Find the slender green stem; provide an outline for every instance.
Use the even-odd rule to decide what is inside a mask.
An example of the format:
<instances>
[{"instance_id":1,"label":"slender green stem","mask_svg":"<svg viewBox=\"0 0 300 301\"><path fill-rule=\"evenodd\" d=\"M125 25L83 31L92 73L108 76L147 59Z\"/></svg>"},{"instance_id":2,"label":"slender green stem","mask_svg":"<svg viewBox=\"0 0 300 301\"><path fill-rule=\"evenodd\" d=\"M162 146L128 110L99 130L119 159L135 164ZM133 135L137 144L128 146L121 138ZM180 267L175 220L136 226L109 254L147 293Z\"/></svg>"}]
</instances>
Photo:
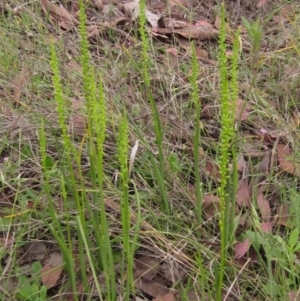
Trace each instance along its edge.
<instances>
[{"instance_id":1,"label":"slender green stem","mask_svg":"<svg viewBox=\"0 0 300 301\"><path fill-rule=\"evenodd\" d=\"M161 196L162 200L162 209L165 214L169 215L170 213L169 205L165 189L164 178L165 180L164 171L164 163L163 140L163 134L160 117L151 91L150 84L150 78L148 70L149 66L149 57L148 53L149 47L149 38L146 31L146 7L145 0L140 0L139 3L140 14L139 21L139 30L141 35L142 47L142 73L144 81L144 86L145 92L149 99L151 109L155 128L156 140L158 148L159 166L159 170L158 168L160 174L158 179L158 183L160 187Z\"/></svg>"},{"instance_id":2,"label":"slender green stem","mask_svg":"<svg viewBox=\"0 0 300 301\"><path fill-rule=\"evenodd\" d=\"M92 258L89 248L89 246L87 242L85 229L82 226L81 221L79 216L77 216L77 224L79 231L79 233L82 239L86 250L86 254L90 263L90 265L95 284L100 300L103 301L102 291L101 290L97 275Z\"/></svg>"}]
</instances>

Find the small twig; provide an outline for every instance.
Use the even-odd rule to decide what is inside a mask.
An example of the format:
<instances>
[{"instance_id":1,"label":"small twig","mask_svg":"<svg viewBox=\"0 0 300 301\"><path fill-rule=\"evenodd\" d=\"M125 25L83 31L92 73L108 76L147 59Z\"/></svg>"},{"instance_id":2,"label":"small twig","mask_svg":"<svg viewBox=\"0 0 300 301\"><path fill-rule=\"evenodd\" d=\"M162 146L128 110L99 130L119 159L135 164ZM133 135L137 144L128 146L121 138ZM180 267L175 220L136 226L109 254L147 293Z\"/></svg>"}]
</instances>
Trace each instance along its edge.
<instances>
[{"instance_id":1,"label":"small twig","mask_svg":"<svg viewBox=\"0 0 300 301\"><path fill-rule=\"evenodd\" d=\"M227 293L224 298L224 301L226 301L229 295L232 290L232 289L236 282L239 277L245 268L251 260L251 258L248 258L248 259L241 269L240 270L238 274L232 283L227 292Z\"/></svg>"}]
</instances>

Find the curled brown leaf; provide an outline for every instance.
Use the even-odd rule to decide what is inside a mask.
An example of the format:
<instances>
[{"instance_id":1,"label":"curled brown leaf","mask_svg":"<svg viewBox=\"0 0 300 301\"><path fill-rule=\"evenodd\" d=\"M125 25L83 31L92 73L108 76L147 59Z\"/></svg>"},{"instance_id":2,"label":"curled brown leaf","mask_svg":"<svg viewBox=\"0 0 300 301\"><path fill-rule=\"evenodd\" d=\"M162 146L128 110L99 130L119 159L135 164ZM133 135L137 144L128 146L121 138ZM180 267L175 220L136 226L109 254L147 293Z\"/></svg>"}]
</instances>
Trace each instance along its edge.
<instances>
[{"instance_id":1,"label":"curled brown leaf","mask_svg":"<svg viewBox=\"0 0 300 301\"><path fill-rule=\"evenodd\" d=\"M293 160L292 155L288 146L283 144L278 144L277 147L277 152L279 164L282 170L288 173L298 177L300 176L300 167L298 163Z\"/></svg>"}]
</instances>

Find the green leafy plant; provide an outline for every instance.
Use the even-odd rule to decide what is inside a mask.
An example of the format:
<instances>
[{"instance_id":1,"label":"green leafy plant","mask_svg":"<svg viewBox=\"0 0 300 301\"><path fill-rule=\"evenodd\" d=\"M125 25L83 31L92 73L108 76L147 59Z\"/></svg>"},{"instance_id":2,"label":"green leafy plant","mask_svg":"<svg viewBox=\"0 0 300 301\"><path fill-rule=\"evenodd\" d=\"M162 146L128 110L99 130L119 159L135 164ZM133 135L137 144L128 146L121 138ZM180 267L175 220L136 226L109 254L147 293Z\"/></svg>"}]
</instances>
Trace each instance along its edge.
<instances>
[{"instance_id":1,"label":"green leafy plant","mask_svg":"<svg viewBox=\"0 0 300 301\"><path fill-rule=\"evenodd\" d=\"M42 266L40 262L34 262L31 267L31 272L32 276L33 277L29 278L24 275L22 275L18 276L18 290L16 296L17 299L23 301L46 301L47 299L47 290L46 286L42 285L41 284L41 274Z\"/></svg>"},{"instance_id":2,"label":"green leafy plant","mask_svg":"<svg viewBox=\"0 0 300 301\"><path fill-rule=\"evenodd\" d=\"M280 294L284 297L282 290L280 290L280 286L275 284L282 282L277 280L280 279L281 275L285 275L285 282L293 289L297 288L296 284L299 280L299 276L297 264L297 253L300 249L299 230L296 228L291 231L286 240L279 235L271 233L248 231L242 236L250 240L251 244L259 255L263 249L264 257L260 259L261 264L266 266L265 267L268 272L268 277L265 286L265 290L269 293L274 296L274 298ZM274 273L272 266L275 266L276 272Z\"/></svg>"},{"instance_id":3,"label":"green leafy plant","mask_svg":"<svg viewBox=\"0 0 300 301\"><path fill-rule=\"evenodd\" d=\"M175 153L173 153L169 155L168 160L171 170L175 171L173 172L178 172L182 171L182 165L181 167L180 162L177 154Z\"/></svg>"}]
</instances>

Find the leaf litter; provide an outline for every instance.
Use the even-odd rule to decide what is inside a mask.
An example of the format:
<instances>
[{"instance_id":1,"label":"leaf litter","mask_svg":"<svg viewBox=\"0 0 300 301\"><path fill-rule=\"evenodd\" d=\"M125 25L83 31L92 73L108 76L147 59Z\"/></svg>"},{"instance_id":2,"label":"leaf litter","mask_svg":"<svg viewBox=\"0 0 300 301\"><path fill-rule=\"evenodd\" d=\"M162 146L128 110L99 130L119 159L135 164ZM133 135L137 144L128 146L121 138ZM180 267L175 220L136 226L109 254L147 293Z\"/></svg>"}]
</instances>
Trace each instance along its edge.
<instances>
[{"instance_id":1,"label":"leaf litter","mask_svg":"<svg viewBox=\"0 0 300 301\"><path fill-rule=\"evenodd\" d=\"M288 145L280 144L278 144L277 147L277 152L279 164L282 170L290 174L294 175L298 177L300 176L300 167L299 163L295 162L291 153Z\"/></svg>"},{"instance_id":2,"label":"leaf litter","mask_svg":"<svg viewBox=\"0 0 300 301\"><path fill-rule=\"evenodd\" d=\"M57 285L59 279L61 275L63 270L64 262L61 254L60 254L56 252L50 255L47 259L43 261L43 268L41 272L41 279L43 284L49 289Z\"/></svg>"},{"instance_id":3,"label":"leaf litter","mask_svg":"<svg viewBox=\"0 0 300 301\"><path fill-rule=\"evenodd\" d=\"M271 215L271 211L270 206L268 201L264 196L263 192L261 191L259 191L257 195L257 205L263 220L266 221L267 221L270 219Z\"/></svg>"}]
</instances>

